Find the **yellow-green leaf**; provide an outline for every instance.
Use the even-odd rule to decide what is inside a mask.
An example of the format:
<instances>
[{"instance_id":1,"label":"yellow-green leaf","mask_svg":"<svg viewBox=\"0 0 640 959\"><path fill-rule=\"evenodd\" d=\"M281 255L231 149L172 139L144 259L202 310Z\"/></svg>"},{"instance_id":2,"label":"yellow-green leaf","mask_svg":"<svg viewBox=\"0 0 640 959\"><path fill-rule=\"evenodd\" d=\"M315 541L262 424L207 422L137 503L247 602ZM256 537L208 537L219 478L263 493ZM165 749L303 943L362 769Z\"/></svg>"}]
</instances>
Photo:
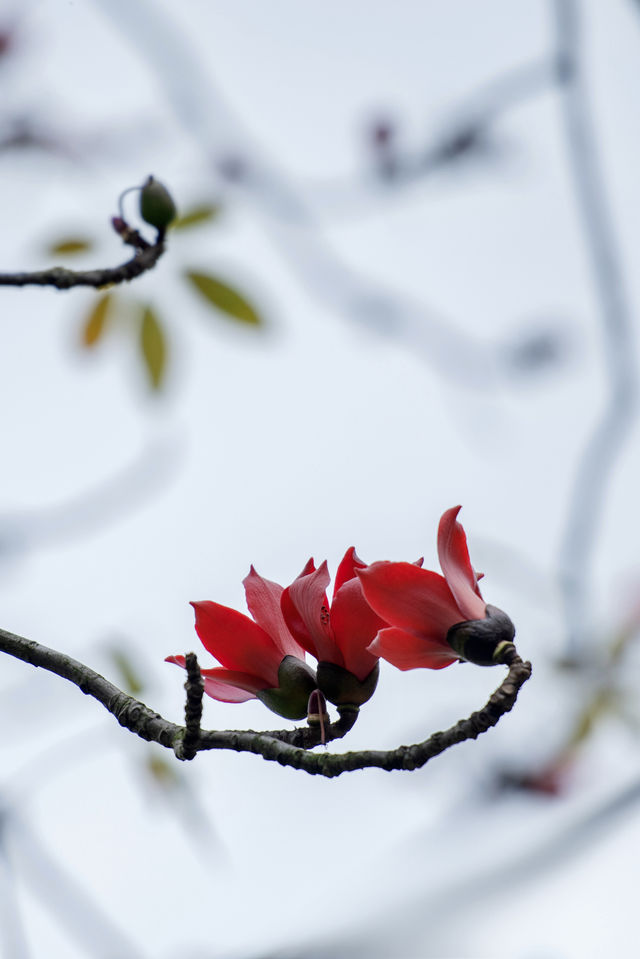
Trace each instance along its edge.
<instances>
[{"instance_id":1,"label":"yellow-green leaf","mask_svg":"<svg viewBox=\"0 0 640 959\"><path fill-rule=\"evenodd\" d=\"M144 691L144 683L138 671L127 653L121 649L117 648L112 648L109 652L114 665L118 671L120 683L126 691L133 696L138 696Z\"/></svg>"},{"instance_id":2,"label":"yellow-green leaf","mask_svg":"<svg viewBox=\"0 0 640 959\"><path fill-rule=\"evenodd\" d=\"M84 348L92 348L101 338L106 329L109 307L112 301L112 294L108 293L99 298L94 304L86 318L82 326L81 333L81 343Z\"/></svg>"},{"instance_id":3,"label":"yellow-green leaf","mask_svg":"<svg viewBox=\"0 0 640 959\"><path fill-rule=\"evenodd\" d=\"M190 209L182 215L174 220L171 226L171 230L184 230L213 220L218 217L221 211L221 206L214 204L201 204Z\"/></svg>"},{"instance_id":4,"label":"yellow-green leaf","mask_svg":"<svg viewBox=\"0 0 640 959\"><path fill-rule=\"evenodd\" d=\"M159 787L165 788L177 785L179 781L179 776L173 767L162 757L151 753L146 759L146 766L149 773Z\"/></svg>"},{"instance_id":5,"label":"yellow-green leaf","mask_svg":"<svg viewBox=\"0 0 640 959\"><path fill-rule=\"evenodd\" d=\"M51 244L48 248L48 252L50 256L71 255L87 252L93 248L93 241L87 238L79 237L68 237Z\"/></svg>"},{"instance_id":6,"label":"yellow-green leaf","mask_svg":"<svg viewBox=\"0 0 640 959\"><path fill-rule=\"evenodd\" d=\"M155 312L151 307L147 306L143 310L140 332L140 345L142 357L151 387L156 390L160 389L162 385L166 368L167 356L167 343L163 328Z\"/></svg>"},{"instance_id":7,"label":"yellow-green leaf","mask_svg":"<svg viewBox=\"0 0 640 959\"><path fill-rule=\"evenodd\" d=\"M186 271L185 275L190 284L197 290L208 303L227 315L248 325L257 326L263 325L263 320L251 303L239 292L225 282L214 276L193 271Z\"/></svg>"}]
</instances>

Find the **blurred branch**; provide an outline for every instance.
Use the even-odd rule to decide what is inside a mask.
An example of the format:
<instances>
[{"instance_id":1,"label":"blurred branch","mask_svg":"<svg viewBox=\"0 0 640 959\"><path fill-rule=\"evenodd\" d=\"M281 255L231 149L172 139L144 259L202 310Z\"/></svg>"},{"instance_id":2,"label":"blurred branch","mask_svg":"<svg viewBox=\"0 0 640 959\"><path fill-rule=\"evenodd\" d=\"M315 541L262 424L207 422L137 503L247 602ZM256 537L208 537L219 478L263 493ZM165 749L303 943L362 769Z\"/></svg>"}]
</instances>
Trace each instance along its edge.
<instances>
[{"instance_id":1,"label":"blurred branch","mask_svg":"<svg viewBox=\"0 0 640 959\"><path fill-rule=\"evenodd\" d=\"M63 503L29 510L16 510L0 514L0 573L4 562L14 561L27 551L89 534L110 524L138 508L147 505L153 496L164 490L172 479L183 458L183 451L176 441L167 437L151 444L122 469Z\"/></svg>"},{"instance_id":2,"label":"blurred branch","mask_svg":"<svg viewBox=\"0 0 640 959\"><path fill-rule=\"evenodd\" d=\"M0 286L23 287L29 285L52 286L59 290L65 290L80 286L89 286L97 289L129 281L152 269L165 251L165 228L158 229L154 242L150 243L143 238L137 230L133 229L120 217L114 217L112 221L113 228L121 237L124 243L134 248L135 252L132 258L120 266L82 271L76 271L58 266L39 271L10 273L0 273Z\"/></svg>"},{"instance_id":3,"label":"blurred branch","mask_svg":"<svg viewBox=\"0 0 640 959\"><path fill-rule=\"evenodd\" d=\"M441 127L440 132L421 148L411 151L397 150L392 135L389 143L378 141L373 158L379 180L386 182L390 188L410 185L432 174L440 172L462 160L486 153L489 148L488 130L492 125L509 111L554 88L559 80L554 57L547 56L493 78L458 103L449 108L449 118Z\"/></svg>"},{"instance_id":4,"label":"blurred branch","mask_svg":"<svg viewBox=\"0 0 640 959\"><path fill-rule=\"evenodd\" d=\"M14 849L21 870L32 891L53 914L57 922L80 946L83 955L97 959L141 959L142 955L124 932L114 925L98 904L88 894L86 885L82 885L63 870L14 810L3 810L8 839Z\"/></svg>"},{"instance_id":5,"label":"blurred branch","mask_svg":"<svg viewBox=\"0 0 640 959\"><path fill-rule=\"evenodd\" d=\"M559 570L569 634L568 659L575 658L593 620L589 608L589 575L595 540L616 458L620 453L636 414L637 389L632 324L622 265L597 148L597 138L593 128L581 54L579 13L576 0L553 0L558 48L558 67L562 84L562 115L570 164L596 291L600 305L600 316L609 395L607 404L592 432L580 461L569 501L568 516L560 550Z\"/></svg>"},{"instance_id":6,"label":"blurred branch","mask_svg":"<svg viewBox=\"0 0 640 959\"><path fill-rule=\"evenodd\" d=\"M208 164L230 191L253 207L270 239L307 292L355 326L400 342L429 363L435 372L468 389L488 389L494 384L500 360L496 350L479 338L462 331L448 316L387 286L376 277L362 274L351 267L340 251L331 244L305 196L251 136L215 84L209 64L205 67L183 30L167 9L145 0L93 0L149 64L177 119L198 144Z\"/></svg>"},{"instance_id":7,"label":"blurred branch","mask_svg":"<svg viewBox=\"0 0 640 959\"><path fill-rule=\"evenodd\" d=\"M4 124L6 129L0 135L0 153L13 150L33 149L56 154L68 155L69 151L49 133L37 128L28 118L18 117Z\"/></svg>"},{"instance_id":8,"label":"blurred branch","mask_svg":"<svg viewBox=\"0 0 640 959\"><path fill-rule=\"evenodd\" d=\"M460 955L458 951L450 952L451 931L462 924L472 910L481 915L492 915L506 900L524 887L531 888L542 879L548 882L554 869L567 869L570 861L588 853L624 819L637 814L640 803L640 778L635 778L586 812L575 812L563 825L546 835L523 836L522 825L511 841L503 839L502 848L508 855L503 861L480 860L480 866L471 867L465 844L458 845L462 858L452 878L433 880L433 868L425 875L413 874L413 890L404 894L401 901L396 895L383 904L374 903L375 919L370 908L364 921L351 922L347 932L299 944L298 948L278 950L277 959L333 959L338 955L343 959L386 959L390 956L414 956L418 947L420 956ZM497 807L493 796L490 811L479 805L475 797L475 828L486 833L492 828L496 833L508 817L506 809ZM419 844L419 837L413 836L412 846L422 852L425 862L434 862L434 842ZM423 945L425 941L440 944L442 951L433 952ZM416 939L421 930L426 935L422 944Z\"/></svg>"},{"instance_id":9,"label":"blurred branch","mask_svg":"<svg viewBox=\"0 0 640 959\"><path fill-rule=\"evenodd\" d=\"M0 954L10 959L29 959L30 953L25 930L15 893L15 876L9 859L6 840L6 836L9 824L8 817L4 809L0 809Z\"/></svg>"},{"instance_id":10,"label":"blurred branch","mask_svg":"<svg viewBox=\"0 0 640 959\"><path fill-rule=\"evenodd\" d=\"M213 749L226 749L257 754L283 765L332 778L344 772L373 767L389 771L416 769L455 744L477 737L498 723L501 717L512 709L520 689L531 675L531 665L521 660L513 646L508 646L501 662L509 667L508 674L484 708L445 731L436 732L424 742L387 751L370 750L340 754L313 754L306 751L323 741L327 742L345 735L352 726L358 713L352 709L343 711L338 722L330 724L322 730L313 727L269 732L241 731L201 731L195 745L192 736L189 742L190 750L196 752ZM4 630L0 629L0 650L34 666L43 668L73 683L83 692L98 700L123 726L143 739L173 749L178 758L185 759L184 744L188 729L168 721L85 665L66 655Z\"/></svg>"}]
</instances>

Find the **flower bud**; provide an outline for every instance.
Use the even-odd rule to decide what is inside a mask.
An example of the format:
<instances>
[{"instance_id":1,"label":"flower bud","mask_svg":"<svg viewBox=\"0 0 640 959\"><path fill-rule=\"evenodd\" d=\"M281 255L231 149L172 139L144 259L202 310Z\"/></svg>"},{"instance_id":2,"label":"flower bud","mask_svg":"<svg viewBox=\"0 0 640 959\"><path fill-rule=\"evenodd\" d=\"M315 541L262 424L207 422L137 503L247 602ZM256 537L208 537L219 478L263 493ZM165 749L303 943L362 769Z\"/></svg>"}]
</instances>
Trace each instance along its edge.
<instances>
[{"instance_id":1,"label":"flower bud","mask_svg":"<svg viewBox=\"0 0 640 959\"><path fill-rule=\"evenodd\" d=\"M361 682L354 674L340 666L329 662L319 662L317 670L317 684L328 700L337 706L350 706L359 707L370 699L376 688L379 675L379 666L377 662L369 674Z\"/></svg>"},{"instance_id":2,"label":"flower bud","mask_svg":"<svg viewBox=\"0 0 640 959\"><path fill-rule=\"evenodd\" d=\"M307 717L309 698L318 685L313 671L306 663L294 656L288 655L282 661L278 670L278 686L258 691L255 696L271 710L286 719L299 720Z\"/></svg>"},{"instance_id":3,"label":"flower bud","mask_svg":"<svg viewBox=\"0 0 640 959\"><path fill-rule=\"evenodd\" d=\"M464 660L482 666L491 666L503 662L508 648L514 649L513 642L515 627L506 613L494 606L486 605L486 618L456 623L448 630L447 641L454 651Z\"/></svg>"},{"instance_id":4,"label":"flower bud","mask_svg":"<svg viewBox=\"0 0 640 959\"><path fill-rule=\"evenodd\" d=\"M160 231L164 231L176 216L176 208L173 200L166 187L150 175L142 188L140 194L140 214L143 220L153 226Z\"/></svg>"},{"instance_id":5,"label":"flower bud","mask_svg":"<svg viewBox=\"0 0 640 959\"><path fill-rule=\"evenodd\" d=\"M114 230L118 235L123 236L130 230L126 222L123 218L118 216L111 217L111 223Z\"/></svg>"}]
</instances>

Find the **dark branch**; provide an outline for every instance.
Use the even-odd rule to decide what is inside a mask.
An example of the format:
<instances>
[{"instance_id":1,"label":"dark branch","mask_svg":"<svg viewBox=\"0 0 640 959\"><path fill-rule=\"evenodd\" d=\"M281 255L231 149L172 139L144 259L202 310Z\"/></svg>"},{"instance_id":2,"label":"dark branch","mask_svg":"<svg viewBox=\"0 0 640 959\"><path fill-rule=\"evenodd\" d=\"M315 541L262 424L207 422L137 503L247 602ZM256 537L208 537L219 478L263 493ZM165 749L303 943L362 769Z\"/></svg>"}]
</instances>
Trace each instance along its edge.
<instances>
[{"instance_id":1,"label":"dark branch","mask_svg":"<svg viewBox=\"0 0 640 959\"><path fill-rule=\"evenodd\" d=\"M15 273L0 273L0 285L5 286L23 287L29 285L52 286L59 290L66 290L74 287L85 286L99 288L129 281L152 269L165 251L164 234L159 234L154 244L148 244L143 248L137 248L133 258L116 267L77 271L58 266L39 271Z\"/></svg>"},{"instance_id":2,"label":"dark branch","mask_svg":"<svg viewBox=\"0 0 640 959\"><path fill-rule=\"evenodd\" d=\"M65 290L79 286L89 286L97 289L129 281L152 269L165 251L165 228L157 229L157 234L153 243L149 243L137 230L133 228L121 217L114 217L111 222L114 230L126 245L133 247L135 254L131 259L117 267L77 271L58 266L39 271L12 273L0 273L0 285L20 287L29 285L52 286L59 290Z\"/></svg>"},{"instance_id":3,"label":"dark branch","mask_svg":"<svg viewBox=\"0 0 640 959\"><path fill-rule=\"evenodd\" d=\"M178 734L184 735L184 728L165 720L142 703L125 693L94 670L67 655L6 631L0 629L0 650L34 666L43 668L73 683L84 693L93 697L112 713L121 725L148 741L154 741L171 749Z\"/></svg>"},{"instance_id":4,"label":"dark branch","mask_svg":"<svg viewBox=\"0 0 640 959\"><path fill-rule=\"evenodd\" d=\"M200 731L197 744L189 741L189 729L170 722L118 688L92 669L64 654L0 629L0 650L35 666L44 668L75 684L82 692L95 698L125 727L142 738L173 749L178 758L185 758L185 738L191 750L227 749L257 754L283 765L332 778L348 771L374 767L389 771L416 769L455 744L477 737L498 723L501 717L512 709L520 689L531 675L531 664L522 661L512 645L502 660L509 668L508 675L483 708L445 731L435 733L424 742L387 751L370 750L337 754L307 752L320 743L320 729L310 728L266 732L244 731ZM342 710L339 721L324 728L325 742L344 736L354 724L357 714L355 710Z\"/></svg>"},{"instance_id":5,"label":"dark branch","mask_svg":"<svg viewBox=\"0 0 640 959\"><path fill-rule=\"evenodd\" d=\"M185 661L187 676L185 684L186 695L185 714L185 733L182 742L182 754L179 758L190 760L196 757L201 736L201 723L203 708L202 702L204 691L204 685L200 668L195 653L191 652L186 654Z\"/></svg>"}]
</instances>

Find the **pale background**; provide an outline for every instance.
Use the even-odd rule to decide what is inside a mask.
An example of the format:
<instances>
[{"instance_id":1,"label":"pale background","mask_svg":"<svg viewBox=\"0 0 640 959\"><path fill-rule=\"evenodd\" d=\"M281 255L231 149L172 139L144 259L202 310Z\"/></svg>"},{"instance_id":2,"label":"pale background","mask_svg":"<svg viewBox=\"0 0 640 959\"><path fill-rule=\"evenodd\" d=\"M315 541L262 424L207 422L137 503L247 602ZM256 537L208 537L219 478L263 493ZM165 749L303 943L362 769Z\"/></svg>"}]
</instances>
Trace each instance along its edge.
<instances>
[{"instance_id":1,"label":"pale background","mask_svg":"<svg viewBox=\"0 0 640 959\"><path fill-rule=\"evenodd\" d=\"M245 755L203 753L189 766L136 739L66 682L5 657L0 662L0 954L3 958L316 959L320 957L574 959L634 953L640 831L637 719L638 656L631 648L613 682L612 706L597 717L559 796L498 788L504 772L534 772L556 753L603 674L600 658L638 602L638 429L632 422L607 462L594 552L587 557L579 638L573 647L557 576L580 458L616 383L605 363L606 334L566 145L560 94L551 81L495 117L485 149L407 183L379 179L367 130L381 116L394 118L403 156L433 145L489 82L547 60L555 44L553 4L530 0L322 3L95 0L0 5L5 26L15 25L15 47L0 60L1 122L24 118L58 145L55 149L2 149L0 267L16 270L47 266L46 245L66 234L90 234L100 244L71 266L113 265L125 257L108 223L120 191L153 173L169 186L181 208L212 198L224 206L216 222L173 236L157 269L122 291L123 323L90 355L78 347L80 326L96 296L92 291L1 290L0 427L2 438L0 625L77 657L119 682L110 649L125 648L145 679L144 701L180 722L183 674L162 659L197 646L189 600L206 598L244 609L242 580L252 562L268 578L288 584L311 554L332 569L352 543L364 560L418 558L434 569L439 514L458 502L486 600L509 611L535 673L512 714L478 742L463 744L415 773L355 772L327 782ZM604 177L633 319L640 294L638 277L640 10L631 0L583 0L581 46ZM343 748L388 747L425 738L482 705L503 674L470 666L403 674L384 665L379 688ZM166 387L158 397L146 385L123 305L151 300L166 325L171 349ZM182 281L186 267L222 274L252 298L265 318L265 331L246 329L211 311ZM270 728L275 720L260 704L229 706L206 700L207 728ZM525 363L522 346L542 332L550 346L550 362ZM251 174L232 184L219 171L239 157ZM569 651L593 664L570 672L557 667ZM635 364L635 343L627 338L623 356Z\"/></svg>"}]
</instances>

